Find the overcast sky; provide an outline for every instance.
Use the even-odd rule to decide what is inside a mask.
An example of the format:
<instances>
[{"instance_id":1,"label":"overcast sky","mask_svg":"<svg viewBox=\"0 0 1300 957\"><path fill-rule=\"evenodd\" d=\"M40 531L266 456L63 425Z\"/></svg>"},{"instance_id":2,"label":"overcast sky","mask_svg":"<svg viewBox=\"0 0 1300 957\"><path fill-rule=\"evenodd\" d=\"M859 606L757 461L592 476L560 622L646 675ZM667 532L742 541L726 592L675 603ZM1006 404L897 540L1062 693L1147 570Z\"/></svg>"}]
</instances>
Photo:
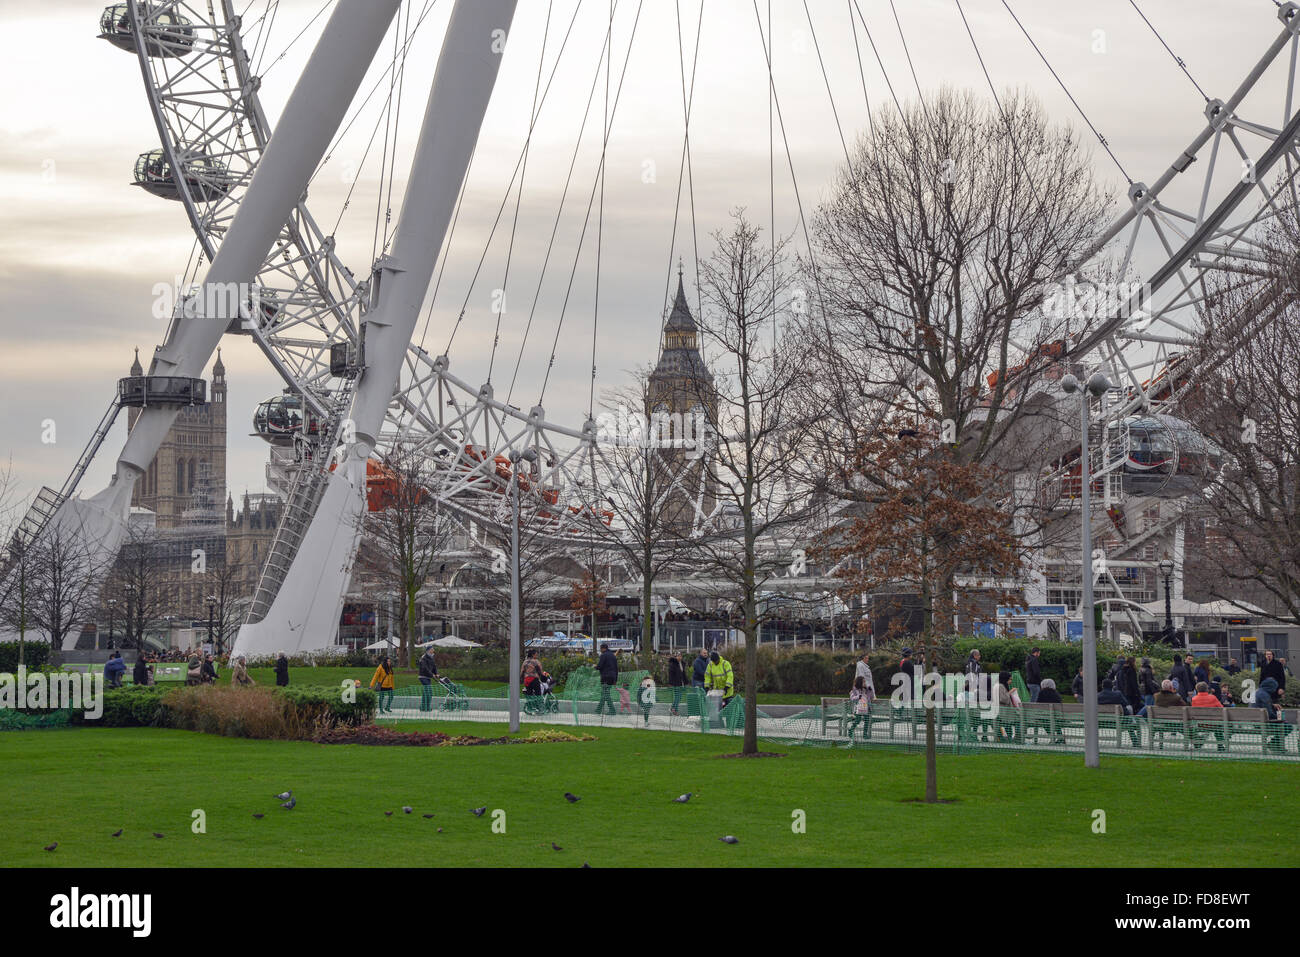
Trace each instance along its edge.
<instances>
[{"instance_id":1,"label":"overcast sky","mask_svg":"<svg viewBox=\"0 0 1300 957\"><path fill-rule=\"evenodd\" d=\"M139 346L146 363L167 325L152 315L154 285L184 271L194 241L181 207L129 186L134 158L158 142L134 57L96 38L100 5L60 0L0 1L5 51L0 70L0 278L4 292L0 321L0 456L9 457L24 498L43 484L61 486ZM688 206L683 205L675 245L673 229L683 125L677 18L669 0L646 0L640 13L607 158L596 352L599 388L618 386L631 368L654 361L665 292L680 254L691 274L694 255ZM1154 181L1204 124L1204 102L1127 0L1012 0L1011 5L1134 180ZM424 342L431 353L441 352L463 302L468 314L451 351L453 371L474 384L485 380L493 341L492 290L501 287L514 200L490 248L477 286L470 283L525 138L549 3L522 0ZM768 98L764 60L752 0L707 0L703 16L692 119L696 224L703 254L732 207L743 206L766 228L769 202ZM867 112L846 1L809 0L810 28L802 0L772 0L773 67L800 200L811 214L844 156L817 55L820 48L841 124L849 137L865 127ZM608 3L584 0L537 125L524 186L493 382L507 392L606 28ZM595 223L579 256L578 239L598 160L602 99L598 93L513 396L525 408L538 401L571 270L575 276L544 401L550 418L579 426L587 407L595 280ZM1227 98L1280 30L1272 0L1139 0L1141 8L1210 96ZM360 162L383 105L378 96L315 179L308 205L327 230L338 216L354 170L358 184L338 232L340 254L358 276L369 272L381 151ZM988 92L954 0L895 0L922 93L946 84ZM1056 122L1080 125L1080 118L999 0L961 0L996 86L1032 89ZM265 445L249 436L254 406L284 387L248 342L228 337L223 349L230 382L230 491L262 491ZM260 67L263 103L275 119L325 18L284 51L322 5L321 0L281 0ZM888 0L858 0L884 64L883 75L861 28L858 37L870 106L884 109L892 94L915 100L917 92ZM411 48L398 131L396 209L450 5L438 0ZM775 202L778 233L798 230L798 206L778 127ZM106 484L125 433L124 415L80 488L87 495ZM636 14L635 0L620 0L614 27L616 85ZM544 72L548 75L577 0L554 2ZM688 72L693 58L699 0L680 2ZM1122 201L1126 183L1103 150L1094 148L1096 170ZM1260 117L1278 126L1284 110L1278 81ZM256 23L266 3L255 0L244 23ZM380 78L378 61L362 90Z\"/></svg>"}]
</instances>

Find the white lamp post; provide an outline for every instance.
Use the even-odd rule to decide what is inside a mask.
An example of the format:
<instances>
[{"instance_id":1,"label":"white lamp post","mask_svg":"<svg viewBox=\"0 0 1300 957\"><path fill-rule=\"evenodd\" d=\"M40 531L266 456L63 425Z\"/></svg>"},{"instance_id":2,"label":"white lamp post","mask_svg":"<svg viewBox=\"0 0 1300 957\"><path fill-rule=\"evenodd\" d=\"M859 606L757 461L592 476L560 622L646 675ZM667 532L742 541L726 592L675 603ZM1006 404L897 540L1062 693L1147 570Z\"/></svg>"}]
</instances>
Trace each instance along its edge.
<instances>
[{"instance_id":1,"label":"white lamp post","mask_svg":"<svg viewBox=\"0 0 1300 957\"><path fill-rule=\"evenodd\" d=\"M518 732L520 723L520 679L521 639L519 622L521 601L520 590L519 545L519 464L522 460L531 464L537 460L538 454L535 448L529 448L521 452L512 450L509 454L509 459L513 466L510 477L512 497L511 551L511 604L510 633L509 708L509 728L511 732Z\"/></svg>"},{"instance_id":2,"label":"white lamp post","mask_svg":"<svg viewBox=\"0 0 1300 957\"><path fill-rule=\"evenodd\" d=\"M1082 492L1081 511L1082 591L1081 613L1083 630L1083 648L1085 767L1099 768L1099 746L1096 655L1096 640L1094 610L1090 499L1091 476L1088 429L1089 425L1088 395L1099 398L1112 388L1110 381L1099 371L1093 375L1083 388L1074 375L1066 375L1061 382L1062 390L1068 394L1080 393L1081 451L1081 482Z\"/></svg>"}]
</instances>

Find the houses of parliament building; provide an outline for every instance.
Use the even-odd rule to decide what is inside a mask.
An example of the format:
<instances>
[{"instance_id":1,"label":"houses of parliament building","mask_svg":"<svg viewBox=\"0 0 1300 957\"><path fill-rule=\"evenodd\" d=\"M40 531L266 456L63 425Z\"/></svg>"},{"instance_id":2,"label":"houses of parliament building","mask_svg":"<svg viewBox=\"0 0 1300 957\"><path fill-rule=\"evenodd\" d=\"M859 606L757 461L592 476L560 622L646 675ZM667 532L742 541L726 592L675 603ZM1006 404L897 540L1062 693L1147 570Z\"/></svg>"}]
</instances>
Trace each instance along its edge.
<instances>
[{"instance_id":1,"label":"houses of parliament building","mask_svg":"<svg viewBox=\"0 0 1300 957\"><path fill-rule=\"evenodd\" d=\"M208 402L181 409L152 463L137 482L133 495L128 538L104 592L102 604L112 600L125 634L129 602L147 607L136 616L152 619L144 628L146 634L187 644L184 634L177 639L173 630L207 627L209 596L216 597L227 612L254 592L263 561L275 534L281 506L277 495L243 493L238 508L227 486L227 373L219 351L211 372ZM143 375L137 350L129 375ZM128 409L128 428L133 428L141 410Z\"/></svg>"}]
</instances>

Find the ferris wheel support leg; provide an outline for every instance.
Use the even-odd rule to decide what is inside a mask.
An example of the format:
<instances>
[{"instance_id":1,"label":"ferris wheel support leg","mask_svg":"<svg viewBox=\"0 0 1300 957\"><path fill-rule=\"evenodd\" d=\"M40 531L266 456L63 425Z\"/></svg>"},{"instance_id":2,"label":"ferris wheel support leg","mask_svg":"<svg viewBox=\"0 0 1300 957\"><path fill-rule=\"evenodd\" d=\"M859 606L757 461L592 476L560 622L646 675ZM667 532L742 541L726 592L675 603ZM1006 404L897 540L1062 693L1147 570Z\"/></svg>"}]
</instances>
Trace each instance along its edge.
<instances>
[{"instance_id":1,"label":"ferris wheel support leg","mask_svg":"<svg viewBox=\"0 0 1300 957\"><path fill-rule=\"evenodd\" d=\"M265 618L242 625L235 648L242 653L323 648L335 642L340 612L360 534L366 461L376 445L454 209L492 94L517 0L458 0L451 15L430 94L391 250L376 262L371 282L375 302L364 327L366 366L358 382L349 416L356 441L339 449L345 464L330 475L326 490Z\"/></svg>"},{"instance_id":2,"label":"ferris wheel support leg","mask_svg":"<svg viewBox=\"0 0 1300 957\"><path fill-rule=\"evenodd\" d=\"M231 288L229 284L251 284L334 136L399 6L401 0L342 0L334 11L289 100L203 283L209 288ZM149 467L179 410L157 406L143 409L122 450L110 486L90 498L65 501L51 521L65 534L74 535L84 544L87 561L104 568L115 557L126 534L126 524L134 482ZM200 377L233 316L227 315L228 297L199 295L192 318L178 318L166 343L157 351L149 374ZM217 314L207 314L206 307L215 305Z\"/></svg>"}]
</instances>

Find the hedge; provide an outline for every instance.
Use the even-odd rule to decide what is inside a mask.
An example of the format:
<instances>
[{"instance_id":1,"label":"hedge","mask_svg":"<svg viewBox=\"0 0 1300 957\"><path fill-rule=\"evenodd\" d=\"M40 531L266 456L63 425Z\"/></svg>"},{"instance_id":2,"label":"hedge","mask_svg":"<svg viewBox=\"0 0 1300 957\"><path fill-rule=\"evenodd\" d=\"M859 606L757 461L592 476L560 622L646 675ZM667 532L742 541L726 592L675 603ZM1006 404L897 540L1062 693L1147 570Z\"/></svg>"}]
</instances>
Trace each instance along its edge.
<instances>
[{"instance_id":1,"label":"hedge","mask_svg":"<svg viewBox=\"0 0 1300 957\"><path fill-rule=\"evenodd\" d=\"M206 726L196 726L192 718L182 719L177 712L193 713L196 709L190 706L196 704L196 698L211 693L212 686L188 687L129 686L117 689L105 689L103 696L103 715L98 719L89 719L81 712L72 712L72 724L102 727L168 727L189 730L211 730ZM223 686L217 690L239 696L271 695L275 701L283 703L283 712L292 726L307 730L321 722L355 725L371 720L375 712L377 697L375 692L364 687L355 690L355 702L345 702L338 691L322 689L254 688L228 688ZM213 712L212 728L229 726L222 722L221 707L207 709ZM242 699L236 697L227 700L238 702Z\"/></svg>"},{"instance_id":2,"label":"hedge","mask_svg":"<svg viewBox=\"0 0 1300 957\"><path fill-rule=\"evenodd\" d=\"M23 644L23 663L29 671L41 668L49 662L50 654L50 644L45 641L25 640ZM18 662L19 642L12 641L0 643L0 673L16 673Z\"/></svg>"}]
</instances>

